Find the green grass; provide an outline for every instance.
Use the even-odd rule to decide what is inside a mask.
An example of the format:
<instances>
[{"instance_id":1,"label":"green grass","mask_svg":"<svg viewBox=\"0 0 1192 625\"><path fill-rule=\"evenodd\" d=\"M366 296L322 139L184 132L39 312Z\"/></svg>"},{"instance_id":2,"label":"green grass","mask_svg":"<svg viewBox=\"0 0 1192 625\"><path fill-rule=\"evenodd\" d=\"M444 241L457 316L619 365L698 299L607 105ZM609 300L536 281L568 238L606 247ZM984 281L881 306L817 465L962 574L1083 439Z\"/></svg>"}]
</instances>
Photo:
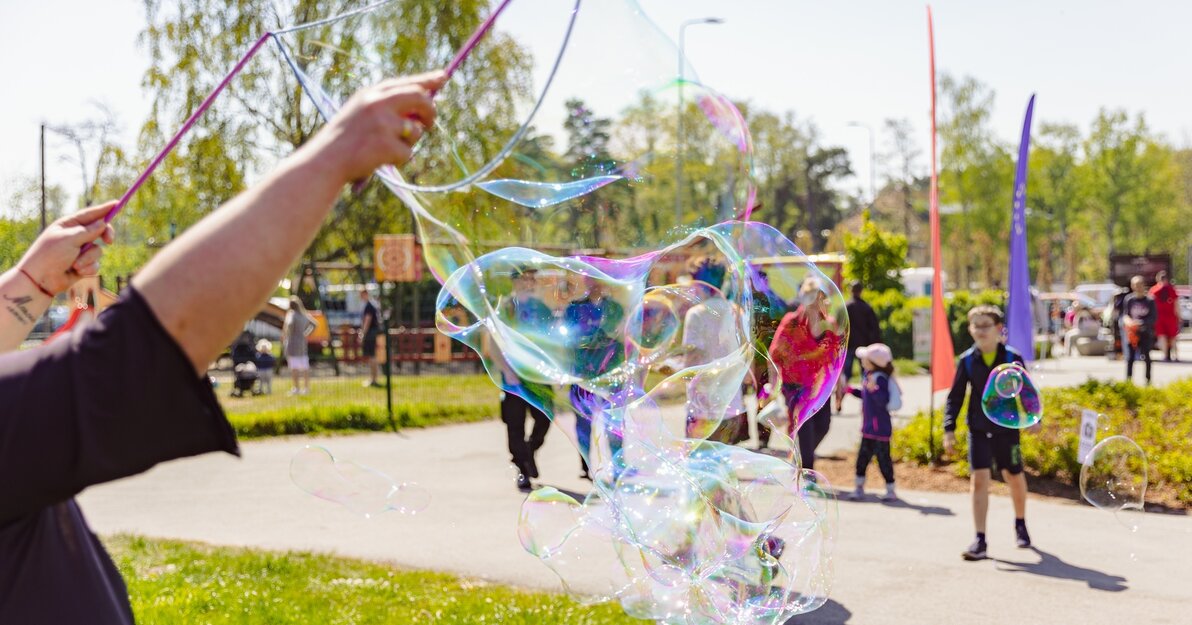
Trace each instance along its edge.
<instances>
[{"instance_id":1,"label":"green grass","mask_svg":"<svg viewBox=\"0 0 1192 625\"><path fill-rule=\"evenodd\" d=\"M386 409L386 394L383 388L363 388L361 378L312 379L310 395L287 396L291 384L287 376L274 376L272 395L231 398L226 384L217 389L218 397L238 435L245 438L344 431L378 431L391 428ZM486 375L395 376L393 395L395 425L399 427L421 427L483 420L497 416L499 391Z\"/></svg>"},{"instance_id":2,"label":"green grass","mask_svg":"<svg viewBox=\"0 0 1192 625\"><path fill-rule=\"evenodd\" d=\"M495 623L510 625L625 625L642 623L625 615L615 603L585 607L562 595L525 591L445 574L407 570L371 562L306 553L285 553L208 546L200 544L118 535L104 540L126 581L137 623L190 625L375 624L468 625Z\"/></svg>"},{"instance_id":3,"label":"green grass","mask_svg":"<svg viewBox=\"0 0 1192 625\"><path fill-rule=\"evenodd\" d=\"M1076 460L1082 409L1094 409L1105 416L1099 423L1098 440L1118 434L1130 437L1144 450L1148 461L1148 500L1192 507L1192 379L1186 379L1158 388L1143 388L1122 382L1110 383L1092 380L1076 387L1043 389L1044 416L1040 432L1023 434L1022 450L1024 464L1038 475L1072 484L1078 483L1081 464ZM942 413L937 413L934 430L935 456L930 453L927 412L921 412L892 436L892 454L896 459L924 464L941 459ZM968 475L965 442L965 419L961 418L957 431L958 447L955 454L960 460L953 465L958 475Z\"/></svg>"}]
</instances>

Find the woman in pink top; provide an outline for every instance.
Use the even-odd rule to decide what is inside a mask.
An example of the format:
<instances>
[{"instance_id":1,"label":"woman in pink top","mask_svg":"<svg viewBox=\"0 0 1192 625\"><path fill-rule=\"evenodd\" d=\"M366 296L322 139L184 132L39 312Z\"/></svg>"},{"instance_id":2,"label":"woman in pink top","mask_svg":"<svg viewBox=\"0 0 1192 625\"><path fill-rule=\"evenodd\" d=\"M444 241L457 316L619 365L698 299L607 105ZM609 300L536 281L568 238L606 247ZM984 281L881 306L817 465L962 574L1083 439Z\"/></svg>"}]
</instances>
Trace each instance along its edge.
<instances>
[{"instance_id":1,"label":"woman in pink top","mask_svg":"<svg viewBox=\"0 0 1192 625\"><path fill-rule=\"evenodd\" d=\"M788 435L792 437L798 432L799 449L804 468L814 469L815 449L826 435L830 426L830 407L827 402L835 381L836 361L841 359L845 337L841 335L827 309L827 295L819 279L812 277L804 281L800 289L798 309L784 316L775 333L769 352L777 371L788 412Z\"/></svg>"}]
</instances>

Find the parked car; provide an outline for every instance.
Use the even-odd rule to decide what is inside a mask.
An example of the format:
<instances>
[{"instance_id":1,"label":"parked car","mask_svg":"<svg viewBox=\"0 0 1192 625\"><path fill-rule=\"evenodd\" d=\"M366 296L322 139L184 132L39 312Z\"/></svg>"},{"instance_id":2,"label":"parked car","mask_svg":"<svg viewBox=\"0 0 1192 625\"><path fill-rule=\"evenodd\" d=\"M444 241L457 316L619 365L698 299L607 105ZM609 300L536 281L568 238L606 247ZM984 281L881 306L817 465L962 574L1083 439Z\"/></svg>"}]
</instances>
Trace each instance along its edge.
<instances>
[{"instance_id":1,"label":"parked car","mask_svg":"<svg viewBox=\"0 0 1192 625\"><path fill-rule=\"evenodd\" d=\"M1178 297L1178 310L1181 320L1181 327L1192 327L1192 286L1188 285L1175 286Z\"/></svg>"},{"instance_id":2,"label":"parked car","mask_svg":"<svg viewBox=\"0 0 1192 625\"><path fill-rule=\"evenodd\" d=\"M1097 284L1082 284L1077 286L1072 290L1077 294L1085 296L1094 302L1093 310L1094 314L1101 314L1105 308L1111 305L1113 298L1123 288L1111 283L1099 283Z\"/></svg>"}]
</instances>

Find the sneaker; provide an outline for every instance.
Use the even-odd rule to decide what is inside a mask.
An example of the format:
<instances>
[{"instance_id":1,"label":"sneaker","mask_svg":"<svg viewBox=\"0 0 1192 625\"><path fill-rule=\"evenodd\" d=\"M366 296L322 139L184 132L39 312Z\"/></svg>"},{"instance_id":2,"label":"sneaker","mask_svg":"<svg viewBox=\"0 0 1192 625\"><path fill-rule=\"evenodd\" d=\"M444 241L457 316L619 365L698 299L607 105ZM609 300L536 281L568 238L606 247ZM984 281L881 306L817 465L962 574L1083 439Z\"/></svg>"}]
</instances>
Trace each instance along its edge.
<instances>
[{"instance_id":1,"label":"sneaker","mask_svg":"<svg viewBox=\"0 0 1192 625\"><path fill-rule=\"evenodd\" d=\"M299 394L299 390L296 388L292 388L286 393L290 396L295 396Z\"/></svg>"},{"instance_id":2,"label":"sneaker","mask_svg":"<svg viewBox=\"0 0 1192 625\"><path fill-rule=\"evenodd\" d=\"M856 489L847 495L847 498L852 501L859 501L865 498L865 493L863 487L857 487Z\"/></svg>"},{"instance_id":3,"label":"sneaker","mask_svg":"<svg viewBox=\"0 0 1192 625\"><path fill-rule=\"evenodd\" d=\"M528 492L532 490L532 485L530 479L523 473L518 473L517 480L517 486L518 490L524 492Z\"/></svg>"},{"instance_id":4,"label":"sneaker","mask_svg":"<svg viewBox=\"0 0 1192 625\"><path fill-rule=\"evenodd\" d=\"M898 497L895 490L893 486L887 486L886 493L882 496L881 500L884 502L893 502L898 501Z\"/></svg>"},{"instance_id":5,"label":"sneaker","mask_svg":"<svg viewBox=\"0 0 1192 625\"><path fill-rule=\"evenodd\" d=\"M1016 535L1016 543L1018 548L1029 548L1031 545L1031 540L1026 528L1025 525L1020 525L1015 527Z\"/></svg>"},{"instance_id":6,"label":"sneaker","mask_svg":"<svg viewBox=\"0 0 1192 625\"><path fill-rule=\"evenodd\" d=\"M538 478L539 476L538 467L537 469L536 463L532 455L526 459L525 472L530 478Z\"/></svg>"},{"instance_id":7,"label":"sneaker","mask_svg":"<svg viewBox=\"0 0 1192 625\"><path fill-rule=\"evenodd\" d=\"M977 539L971 544L966 551L962 553L962 558L967 561L979 561L987 558L987 546L985 541Z\"/></svg>"}]
</instances>

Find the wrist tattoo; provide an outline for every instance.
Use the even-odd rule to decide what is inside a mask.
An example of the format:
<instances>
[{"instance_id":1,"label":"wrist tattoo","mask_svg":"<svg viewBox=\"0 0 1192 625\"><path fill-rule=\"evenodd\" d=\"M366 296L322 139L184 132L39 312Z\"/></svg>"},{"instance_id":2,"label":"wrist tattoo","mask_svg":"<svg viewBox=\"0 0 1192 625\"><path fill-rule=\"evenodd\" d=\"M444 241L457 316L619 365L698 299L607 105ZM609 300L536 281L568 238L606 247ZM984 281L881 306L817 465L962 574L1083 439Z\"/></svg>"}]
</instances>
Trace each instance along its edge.
<instances>
[{"instance_id":1,"label":"wrist tattoo","mask_svg":"<svg viewBox=\"0 0 1192 625\"><path fill-rule=\"evenodd\" d=\"M27 324L32 324L36 322L36 317L29 312L27 306L32 302L33 298L29 296L23 296L11 297L5 293L4 298L6 302L5 306L9 313L19 322Z\"/></svg>"}]
</instances>

